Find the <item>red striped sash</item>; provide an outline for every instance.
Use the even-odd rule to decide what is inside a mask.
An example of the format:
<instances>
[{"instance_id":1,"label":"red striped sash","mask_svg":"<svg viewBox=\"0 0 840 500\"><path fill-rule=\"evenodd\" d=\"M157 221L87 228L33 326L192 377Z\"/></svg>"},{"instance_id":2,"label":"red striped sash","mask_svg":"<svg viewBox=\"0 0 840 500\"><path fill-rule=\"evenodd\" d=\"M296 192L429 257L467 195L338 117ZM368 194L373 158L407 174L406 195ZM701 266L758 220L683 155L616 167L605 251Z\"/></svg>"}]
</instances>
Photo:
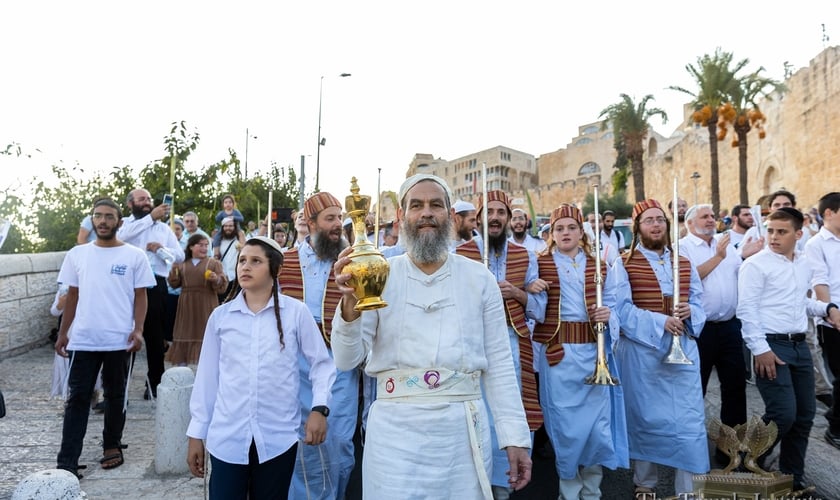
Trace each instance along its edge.
<instances>
[{"instance_id":1,"label":"red striped sash","mask_svg":"<svg viewBox=\"0 0 840 500\"><path fill-rule=\"evenodd\" d=\"M535 430L542 426L543 418L538 399L536 380L533 369L534 356L529 333L525 320L525 309L520 303L513 299L506 299L505 306L508 318L508 326L512 327L517 334L518 338L520 367L521 391L522 399L530 429ZM526 276L529 260L528 251L523 247L508 242L505 279L513 285L524 290ZM456 253L476 261L482 262L481 253L475 240L471 240L456 247Z\"/></svg>"},{"instance_id":2,"label":"red striped sash","mask_svg":"<svg viewBox=\"0 0 840 500\"><path fill-rule=\"evenodd\" d=\"M673 313L670 306L671 302L664 297L656 275L647 258L640 252L636 252L627 261L625 265L631 286L633 303L636 307L668 315ZM689 294L689 286L691 278L691 263L686 257L681 256L679 261L680 297L680 302L688 302Z\"/></svg>"},{"instance_id":3,"label":"red striped sash","mask_svg":"<svg viewBox=\"0 0 840 500\"><path fill-rule=\"evenodd\" d=\"M305 302L305 290L298 248L293 248L284 253L283 263L278 277L281 287L281 293ZM330 337L333 317L342 295L335 283L334 276L334 271L331 265L321 304L321 329L322 335L328 348L331 346Z\"/></svg>"},{"instance_id":4,"label":"red striped sash","mask_svg":"<svg viewBox=\"0 0 840 500\"><path fill-rule=\"evenodd\" d=\"M539 277L545 281L553 282L548 291L548 300L544 322L535 324L534 335L534 341L546 344L546 355L549 365L553 366L561 361L564 355L563 343L583 343L595 341L594 330L589 323L563 322L560 314L561 282L552 253L538 257ZM587 309L597 303L597 290L595 284L595 259L587 255L584 273L584 299ZM606 279L607 266L602 260L602 278Z\"/></svg>"}]
</instances>

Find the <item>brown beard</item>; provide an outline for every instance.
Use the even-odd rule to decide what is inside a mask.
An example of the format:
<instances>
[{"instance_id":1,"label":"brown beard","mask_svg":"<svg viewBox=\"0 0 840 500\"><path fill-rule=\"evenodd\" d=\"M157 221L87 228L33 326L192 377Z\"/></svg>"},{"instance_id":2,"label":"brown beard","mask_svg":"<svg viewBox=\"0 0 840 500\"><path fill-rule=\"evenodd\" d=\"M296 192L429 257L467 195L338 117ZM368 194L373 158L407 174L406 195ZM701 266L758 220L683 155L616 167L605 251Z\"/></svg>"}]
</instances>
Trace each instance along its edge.
<instances>
[{"instance_id":1,"label":"brown beard","mask_svg":"<svg viewBox=\"0 0 840 500\"><path fill-rule=\"evenodd\" d=\"M228 240L237 238L236 237L236 233L235 229L229 230L223 229L222 232L222 238Z\"/></svg>"},{"instance_id":2,"label":"brown beard","mask_svg":"<svg viewBox=\"0 0 840 500\"><path fill-rule=\"evenodd\" d=\"M331 240L329 236L329 231L319 231L310 235L310 244L320 260L327 261L336 261L341 251L350 244L342 236L336 241Z\"/></svg>"},{"instance_id":3,"label":"brown beard","mask_svg":"<svg viewBox=\"0 0 840 500\"><path fill-rule=\"evenodd\" d=\"M646 249L650 250L657 251L661 250L665 248L665 243L666 239L665 235L659 240L654 240L644 234L640 234L641 243Z\"/></svg>"},{"instance_id":4,"label":"brown beard","mask_svg":"<svg viewBox=\"0 0 840 500\"><path fill-rule=\"evenodd\" d=\"M465 241L468 241L472 239L472 232L465 226L460 226L457 231L457 236L461 239Z\"/></svg>"}]
</instances>

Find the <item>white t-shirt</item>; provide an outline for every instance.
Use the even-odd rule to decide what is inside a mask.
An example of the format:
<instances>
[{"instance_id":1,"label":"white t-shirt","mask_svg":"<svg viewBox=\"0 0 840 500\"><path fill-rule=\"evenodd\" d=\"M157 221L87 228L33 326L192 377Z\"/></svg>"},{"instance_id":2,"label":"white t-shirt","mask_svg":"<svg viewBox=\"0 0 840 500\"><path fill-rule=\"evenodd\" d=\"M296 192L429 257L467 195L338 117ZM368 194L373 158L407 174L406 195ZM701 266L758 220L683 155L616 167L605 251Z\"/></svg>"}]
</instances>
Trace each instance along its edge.
<instances>
[{"instance_id":1,"label":"white t-shirt","mask_svg":"<svg viewBox=\"0 0 840 500\"><path fill-rule=\"evenodd\" d=\"M238 260L239 249L238 240L234 238L235 239L222 239L219 245L219 259L220 259L225 273L229 281L232 281L236 279L236 268Z\"/></svg>"},{"instance_id":2,"label":"white t-shirt","mask_svg":"<svg viewBox=\"0 0 840 500\"><path fill-rule=\"evenodd\" d=\"M134 305L135 289L154 286L156 282L144 252L126 243L116 247L102 247L90 243L73 247L67 254L59 272L58 282L80 289L75 317L72 324L68 350L95 351L110 351L123 350L128 347L128 336L134 328Z\"/></svg>"}]
</instances>

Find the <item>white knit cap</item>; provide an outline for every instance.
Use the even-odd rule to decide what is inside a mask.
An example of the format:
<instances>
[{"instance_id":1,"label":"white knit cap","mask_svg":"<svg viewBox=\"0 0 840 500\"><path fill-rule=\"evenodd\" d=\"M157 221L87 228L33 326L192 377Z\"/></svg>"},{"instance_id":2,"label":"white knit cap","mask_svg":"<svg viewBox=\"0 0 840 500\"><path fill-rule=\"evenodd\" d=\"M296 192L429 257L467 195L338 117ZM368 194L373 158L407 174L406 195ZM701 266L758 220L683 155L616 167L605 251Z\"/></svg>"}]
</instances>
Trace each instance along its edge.
<instances>
[{"instance_id":1,"label":"white knit cap","mask_svg":"<svg viewBox=\"0 0 840 500\"><path fill-rule=\"evenodd\" d=\"M444 180L437 176L429 174L415 174L404 181L399 190L399 200L401 207L408 191L418 183L424 181L432 181L438 183L444 190L447 197L446 201L448 206L451 206L452 193Z\"/></svg>"}]
</instances>

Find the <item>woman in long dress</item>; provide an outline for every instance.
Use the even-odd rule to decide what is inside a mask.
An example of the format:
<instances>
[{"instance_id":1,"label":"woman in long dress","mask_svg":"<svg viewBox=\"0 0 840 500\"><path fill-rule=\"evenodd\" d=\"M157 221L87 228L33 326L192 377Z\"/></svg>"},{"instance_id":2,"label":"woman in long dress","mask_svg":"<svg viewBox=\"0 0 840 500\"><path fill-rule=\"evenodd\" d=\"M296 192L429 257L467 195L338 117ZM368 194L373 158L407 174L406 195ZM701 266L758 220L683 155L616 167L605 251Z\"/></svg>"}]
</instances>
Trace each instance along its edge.
<instances>
[{"instance_id":1,"label":"woman in long dress","mask_svg":"<svg viewBox=\"0 0 840 500\"><path fill-rule=\"evenodd\" d=\"M195 234L189 238L185 252L185 259L183 263L173 265L168 278L169 284L173 289L180 288L181 292L173 330L173 342L167 352L166 359L174 365L183 366L197 363L201 349L207 320L212 312L218 305L218 295L226 289L228 282L220 262L212 257L208 257L209 240L205 235Z\"/></svg>"}]
</instances>

